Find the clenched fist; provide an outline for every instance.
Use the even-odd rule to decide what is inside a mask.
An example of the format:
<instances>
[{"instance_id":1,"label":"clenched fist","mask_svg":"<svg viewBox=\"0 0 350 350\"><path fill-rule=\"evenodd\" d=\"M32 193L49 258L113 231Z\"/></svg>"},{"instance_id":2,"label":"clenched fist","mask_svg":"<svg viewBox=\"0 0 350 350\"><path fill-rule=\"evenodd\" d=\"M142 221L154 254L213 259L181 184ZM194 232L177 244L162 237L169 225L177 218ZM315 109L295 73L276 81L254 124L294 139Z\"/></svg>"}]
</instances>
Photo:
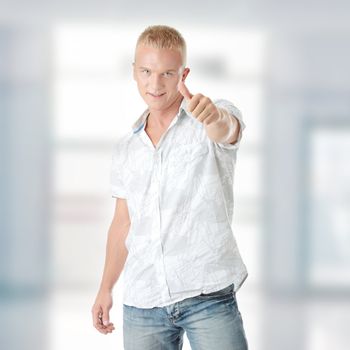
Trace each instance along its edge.
<instances>
[{"instance_id":1,"label":"clenched fist","mask_svg":"<svg viewBox=\"0 0 350 350\"><path fill-rule=\"evenodd\" d=\"M100 332L106 334L111 333L115 329L113 323L109 321L109 311L113 304L112 296L110 292L99 291L94 304L91 311L92 312L93 324L96 329Z\"/></svg>"},{"instance_id":2,"label":"clenched fist","mask_svg":"<svg viewBox=\"0 0 350 350\"><path fill-rule=\"evenodd\" d=\"M181 79L178 84L178 90L184 97L187 101L187 109L198 121L207 125L217 121L222 117L218 109L208 96L207 97L199 93L194 95L190 93L188 89Z\"/></svg>"}]
</instances>

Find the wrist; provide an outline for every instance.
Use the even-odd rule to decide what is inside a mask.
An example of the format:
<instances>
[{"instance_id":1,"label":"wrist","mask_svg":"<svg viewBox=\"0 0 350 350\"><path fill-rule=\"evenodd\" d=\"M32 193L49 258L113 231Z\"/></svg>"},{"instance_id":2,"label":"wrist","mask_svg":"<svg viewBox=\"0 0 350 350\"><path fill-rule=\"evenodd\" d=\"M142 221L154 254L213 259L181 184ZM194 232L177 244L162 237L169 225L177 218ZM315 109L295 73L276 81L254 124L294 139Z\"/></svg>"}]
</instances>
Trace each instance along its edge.
<instances>
[{"instance_id":1,"label":"wrist","mask_svg":"<svg viewBox=\"0 0 350 350\"><path fill-rule=\"evenodd\" d=\"M106 285L101 285L99 289L99 292L104 293L112 293L113 289L114 288Z\"/></svg>"}]
</instances>

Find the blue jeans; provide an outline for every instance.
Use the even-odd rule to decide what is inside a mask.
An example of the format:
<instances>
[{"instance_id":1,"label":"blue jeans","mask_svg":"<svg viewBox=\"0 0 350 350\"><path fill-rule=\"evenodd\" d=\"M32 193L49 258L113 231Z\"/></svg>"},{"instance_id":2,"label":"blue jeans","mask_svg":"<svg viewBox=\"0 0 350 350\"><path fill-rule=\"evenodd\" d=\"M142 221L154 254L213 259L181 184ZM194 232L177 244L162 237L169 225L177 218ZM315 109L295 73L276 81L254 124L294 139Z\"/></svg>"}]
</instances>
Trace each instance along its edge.
<instances>
[{"instance_id":1,"label":"blue jeans","mask_svg":"<svg viewBox=\"0 0 350 350\"><path fill-rule=\"evenodd\" d=\"M247 350L248 346L241 315L238 307L235 293L232 284L227 287L218 291L207 294L203 294L185 299L163 307L139 308L123 304L123 338L125 350L169 350L182 349L184 332L186 332L192 350Z\"/></svg>"}]
</instances>

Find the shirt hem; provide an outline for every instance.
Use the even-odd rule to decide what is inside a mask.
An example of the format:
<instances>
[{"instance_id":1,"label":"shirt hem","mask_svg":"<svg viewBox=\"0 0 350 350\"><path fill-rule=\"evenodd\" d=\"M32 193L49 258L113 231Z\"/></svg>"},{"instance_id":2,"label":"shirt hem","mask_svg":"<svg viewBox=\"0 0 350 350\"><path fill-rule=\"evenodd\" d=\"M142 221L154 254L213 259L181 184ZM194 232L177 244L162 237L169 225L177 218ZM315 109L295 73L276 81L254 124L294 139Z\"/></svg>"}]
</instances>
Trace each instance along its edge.
<instances>
[{"instance_id":1,"label":"shirt hem","mask_svg":"<svg viewBox=\"0 0 350 350\"><path fill-rule=\"evenodd\" d=\"M233 283L234 285L234 291L235 293L239 290L246 279L247 279L248 275L247 271L238 276L225 282L221 283L213 288L210 288L213 286L207 286L200 289L196 291L189 293L182 293L182 295L169 301L159 304L142 305L141 304L129 302L128 300L123 300L123 304L129 306L140 308L147 308L162 307L170 305L177 302L185 300L185 299L197 296L203 293L207 294L208 293L214 292L227 287ZM239 284L236 282L239 281Z\"/></svg>"}]
</instances>

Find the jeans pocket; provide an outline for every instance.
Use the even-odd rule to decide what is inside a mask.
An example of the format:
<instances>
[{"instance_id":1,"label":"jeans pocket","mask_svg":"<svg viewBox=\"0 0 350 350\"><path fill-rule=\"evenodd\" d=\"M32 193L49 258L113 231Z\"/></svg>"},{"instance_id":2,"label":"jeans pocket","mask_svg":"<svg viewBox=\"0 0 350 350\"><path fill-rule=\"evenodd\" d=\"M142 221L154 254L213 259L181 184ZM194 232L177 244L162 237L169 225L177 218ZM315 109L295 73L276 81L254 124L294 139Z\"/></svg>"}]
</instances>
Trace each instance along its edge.
<instances>
[{"instance_id":1,"label":"jeans pocket","mask_svg":"<svg viewBox=\"0 0 350 350\"><path fill-rule=\"evenodd\" d=\"M234 295L234 285L233 283L228 286L224 288L217 291L212 292L208 293L201 293L201 294L197 296L197 298L202 299L206 299L204 300L215 298L222 298L233 297Z\"/></svg>"}]
</instances>

